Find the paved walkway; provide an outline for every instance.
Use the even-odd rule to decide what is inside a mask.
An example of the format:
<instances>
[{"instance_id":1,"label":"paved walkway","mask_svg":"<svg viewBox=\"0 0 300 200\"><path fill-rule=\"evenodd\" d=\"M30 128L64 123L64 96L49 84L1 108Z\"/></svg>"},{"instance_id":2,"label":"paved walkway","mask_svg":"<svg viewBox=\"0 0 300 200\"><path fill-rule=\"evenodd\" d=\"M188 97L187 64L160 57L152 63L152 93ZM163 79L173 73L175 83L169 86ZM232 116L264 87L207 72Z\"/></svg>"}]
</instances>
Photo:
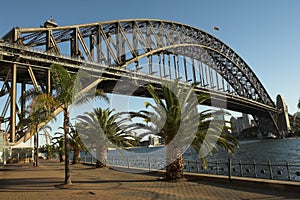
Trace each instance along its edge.
<instances>
[{"instance_id":1,"label":"paved walkway","mask_svg":"<svg viewBox=\"0 0 300 200\"><path fill-rule=\"evenodd\" d=\"M77 199L82 199L86 200L91 199L123 200L147 199L171 199L189 200L192 199L198 200L213 199L241 199L245 200L252 199L300 199L300 193L296 190L283 191L258 187L249 187L231 183L218 183L213 181L195 180L187 182L173 183L162 181L157 176L146 174L138 174L126 173L115 170L105 169L95 169L91 166L77 165L71 165L71 173L74 186L68 189L60 189L55 187L63 182L64 174L64 169L63 164L56 162L41 162L39 167L36 168L29 165L12 165L4 167L0 167L0 199L6 200L13 199L43 200L52 199L60 200Z\"/></svg>"}]
</instances>

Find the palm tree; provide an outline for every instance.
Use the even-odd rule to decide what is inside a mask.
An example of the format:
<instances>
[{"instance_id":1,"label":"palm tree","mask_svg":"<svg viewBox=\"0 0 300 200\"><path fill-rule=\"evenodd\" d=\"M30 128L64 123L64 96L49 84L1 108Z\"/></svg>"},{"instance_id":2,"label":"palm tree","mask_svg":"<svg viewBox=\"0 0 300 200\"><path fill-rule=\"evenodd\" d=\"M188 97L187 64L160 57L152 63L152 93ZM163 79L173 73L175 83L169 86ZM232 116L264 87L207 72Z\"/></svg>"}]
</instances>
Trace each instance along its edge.
<instances>
[{"instance_id":1,"label":"palm tree","mask_svg":"<svg viewBox=\"0 0 300 200\"><path fill-rule=\"evenodd\" d=\"M209 141L216 141L212 139L217 139L217 143L220 147L233 152L235 147L238 145L237 140L225 134L225 129L224 124L214 122L213 117L213 112L207 111L198 113L198 105L208 100L209 96L202 94L197 96L193 95L194 86L188 87L185 85L181 86L177 83L173 83L167 82L162 85L162 90L158 92L155 89L152 85L148 85L147 89L155 103L145 102L146 108L150 108L154 111L150 112L144 110L137 113L132 113L132 117L142 117L148 124L142 126L165 139L166 147L166 180L178 181L184 179L183 175L184 165L183 148L185 148L191 144L199 152L203 144L206 148L210 153L216 145ZM205 139L209 130L210 140ZM205 164L205 157L201 157L204 164Z\"/></svg>"},{"instance_id":2,"label":"palm tree","mask_svg":"<svg viewBox=\"0 0 300 200\"><path fill-rule=\"evenodd\" d=\"M31 135L34 135L34 147L35 151L34 158L34 166L38 167L39 163L38 161L39 147L39 138L38 134L41 129L44 129L45 133L47 128L51 130L51 127L47 126L45 123L52 119L56 119L52 112L51 107L55 100L49 95L47 94L41 94L36 96L32 99L32 100L31 104L27 107L26 113L28 114L27 118L23 119L17 126L21 129L27 128L30 132Z\"/></svg>"},{"instance_id":3,"label":"palm tree","mask_svg":"<svg viewBox=\"0 0 300 200\"><path fill-rule=\"evenodd\" d=\"M54 150L58 151L59 156L59 160L60 162L64 162L65 161L65 157L64 142L64 137L63 133L59 132L57 132L54 134L58 136L52 138L52 146Z\"/></svg>"},{"instance_id":4,"label":"palm tree","mask_svg":"<svg viewBox=\"0 0 300 200\"><path fill-rule=\"evenodd\" d=\"M95 94L85 95L78 95L76 99L73 98L74 93L74 89L82 88L81 82L76 79L76 74L72 74L68 72L65 68L56 64L52 64L50 69L52 76L52 82L54 86L53 89L54 89L53 93L51 97L56 101L52 105L52 109L50 110L61 108L63 112L63 120L64 138L65 160L65 177L64 184L68 185L72 184L71 179L69 165L69 153L68 151L69 147L70 115L69 110L69 106L76 100L75 104L76 103L84 103L92 99L96 96L102 97L106 100L108 99L101 90L97 90ZM34 91L28 91L26 96L32 97L38 94ZM90 77L85 77L88 78Z\"/></svg>"},{"instance_id":5,"label":"palm tree","mask_svg":"<svg viewBox=\"0 0 300 200\"><path fill-rule=\"evenodd\" d=\"M233 154L235 152L235 148L239 146L239 141L230 134L231 128L225 125L231 123L226 121L215 119L219 114L224 115L228 114L228 113L210 110L206 110L199 113L200 118L199 119L199 127L196 135L191 145L198 152L201 159L204 167L207 168L207 163L206 156L212 154L214 150L216 151L221 148L228 152Z\"/></svg>"},{"instance_id":6,"label":"palm tree","mask_svg":"<svg viewBox=\"0 0 300 200\"><path fill-rule=\"evenodd\" d=\"M73 150L73 159L72 164L76 164L80 163L80 151L82 150L87 151L80 137L76 128L76 126L73 126L71 123L70 126L71 130L69 134L70 140L70 145Z\"/></svg>"},{"instance_id":7,"label":"palm tree","mask_svg":"<svg viewBox=\"0 0 300 200\"><path fill-rule=\"evenodd\" d=\"M62 108L64 117L63 118L64 139L65 159L65 184L72 184L70 175L69 164L69 134L70 128L69 123L70 125L69 107L74 101L73 94L75 86L80 86L80 83L76 79L76 75L71 74L63 67L59 65L52 65L51 68L52 77L54 85L54 97L58 103L56 106ZM83 103L93 98L93 95L97 95L107 100L107 99L103 92L97 89L97 93L90 96L80 96L76 99L77 103Z\"/></svg>"},{"instance_id":8,"label":"palm tree","mask_svg":"<svg viewBox=\"0 0 300 200\"><path fill-rule=\"evenodd\" d=\"M48 160L52 158L54 155L54 149L52 145L50 144L44 144L46 145L42 145L40 149L40 151L47 154L47 155L46 159Z\"/></svg>"},{"instance_id":9,"label":"palm tree","mask_svg":"<svg viewBox=\"0 0 300 200\"><path fill-rule=\"evenodd\" d=\"M74 127L71 123L70 125L69 140L69 145L70 147L73 151L73 155L72 164L76 164L80 163L80 151L82 150L86 151L86 149L75 126ZM55 133L56 137L53 138L53 145L57 147L59 151L60 159L61 162L65 160L64 157L60 156L65 153L63 145L64 143L64 134L59 131ZM62 126L58 129L64 130Z\"/></svg>"},{"instance_id":10,"label":"palm tree","mask_svg":"<svg viewBox=\"0 0 300 200\"><path fill-rule=\"evenodd\" d=\"M121 118L122 113L112 113L115 111L108 108L107 109L95 108L93 112L89 112L82 115L77 116L79 123L77 123L77 129L80 134L83 141L87 149L91 150L96 148L96 157L97 159L96 164L96 168L101 168L106 166L107 156L108 147L116 146L117 147L132 146L132 144L128 141L127 137L130 136L126 130L127 125L125 122L128 120L125 118Z\"/></svg>"}]
</instances>

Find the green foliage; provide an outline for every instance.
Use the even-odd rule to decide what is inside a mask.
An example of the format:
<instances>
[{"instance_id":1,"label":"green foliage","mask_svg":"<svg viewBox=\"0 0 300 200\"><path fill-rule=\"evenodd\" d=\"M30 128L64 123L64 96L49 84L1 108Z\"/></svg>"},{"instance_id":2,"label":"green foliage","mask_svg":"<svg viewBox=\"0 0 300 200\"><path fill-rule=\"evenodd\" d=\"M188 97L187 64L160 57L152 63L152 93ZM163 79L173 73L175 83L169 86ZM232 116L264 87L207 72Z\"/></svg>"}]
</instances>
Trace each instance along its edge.
<instances>
[{"instance_id":1,"label":"green foliage","mask_svg":"<svg viewBox=\"0 0 300 200\"><path fill-rule=\"evenodd\" d=\"M85 147L76 128L77 127L70 124L70 128L69 137L70 146L73 150L76 149L80 150L87 151L87 149Z\"/></svg>"},{"instance_id":2,"label":"green foliage","mask_svg":"<svg viewBox=\"0 0 300 200\"><path fill-rule=\"evenodd\" d=\"M97 158L96 167L97 168L106 166L107 155L108 147L121 148L131 146L133 144L127 137L131 136L127 133L128 128L126 123L127 119L121 117L122 113L114 113L114 110L107 109L95 108L93 112L86 112L85 115L81 115L76 118L80 121L76 125L76 129L77 129L83 142L88 150L94 152ZM119 151L121 154L122 155L121 151Z\"/></svg>"},{"instance_id":3,"label":"green foliage","mask_svg":"<svg viewBox=\"0 0 300 200\"><path fill-rule=\"evenodd\" d=\"M52 143L53 149L55 149L61 152L64 152L64 137L63 133L59 132L56 132L55 135L56 136L52 138Z\"/></svg>"},{"instance_id":4,"label":"green foliage","mask_svg":"<svg viewBox=\"0 0 300 200\"><path fill-rule=\"evenodd\" d=\"M221 148L231 153L234 153L235 149L239 144L235 138L229 134L229 127L227 127L225 122L218 121L216 117L219 111L207 110L199 113L197 107L200 104L210 99L209 96L205 94L198 94L196 100L191 96L194 90L194 87L185 85L180 86L178 83L172 84L167 83L162 85L162 92L158 93L152 85L148 85L148 90L155 103L154 105L149 102L145 102L146 108L151 108L152 111L145 110L135 113L131 113L131 117L140 117L144 119L145 124L140 124L140 127L160 136L166 139L166 144L169 144L176 136L176 140L182 141L182 144L187 144L188 141L192 141L191 145L198 151L204 166L207 166L206 155L210 155L215 150ZM196 130L196 133L192 133Z\"/></svg>"},{"instance_id":5,"label":"green foliage","mask_svg":"<svg viewBox=\"0 0 300 200\"><path fill-rule=\"evenodd\" d=\"M132 146L132 144L128 141L127 137L132 136L126 131L128 130L126 122L127 122L127 119L121 117L122 113L112 113L115 111L108 108L107 109L95 108L93 112L86 112L85 115L81 115L76 118L80 121L76 126L79 133L85 133L80 135L83 139L85 144L88 144L89 148L95 147L100 144L101 146L110 147L108 146L121 147Z\"/></svg>"}]
</instances>

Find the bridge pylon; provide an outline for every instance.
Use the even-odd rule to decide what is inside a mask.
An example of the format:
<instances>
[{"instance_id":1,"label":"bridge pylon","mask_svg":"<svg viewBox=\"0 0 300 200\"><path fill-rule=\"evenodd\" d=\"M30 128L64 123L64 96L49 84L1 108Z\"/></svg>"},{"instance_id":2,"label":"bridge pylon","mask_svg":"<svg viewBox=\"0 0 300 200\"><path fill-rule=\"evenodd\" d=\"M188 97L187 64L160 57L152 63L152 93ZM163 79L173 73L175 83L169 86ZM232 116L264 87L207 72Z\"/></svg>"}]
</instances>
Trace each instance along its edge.
<instances>
[{"instance_id":1,"label":"bridge pylon","mask_svg":"<svg viewBox=\"0 0 300 200\"><path fill-rule=\"evenodd\" d=\"M284 136L287 135L290 130L290 123L289 119L287 106L284 99L282 95L277 95L276 101L276 105L278 110L277 119L277 124L279 131L280 135Z\"/></svg>"}]
</instances>

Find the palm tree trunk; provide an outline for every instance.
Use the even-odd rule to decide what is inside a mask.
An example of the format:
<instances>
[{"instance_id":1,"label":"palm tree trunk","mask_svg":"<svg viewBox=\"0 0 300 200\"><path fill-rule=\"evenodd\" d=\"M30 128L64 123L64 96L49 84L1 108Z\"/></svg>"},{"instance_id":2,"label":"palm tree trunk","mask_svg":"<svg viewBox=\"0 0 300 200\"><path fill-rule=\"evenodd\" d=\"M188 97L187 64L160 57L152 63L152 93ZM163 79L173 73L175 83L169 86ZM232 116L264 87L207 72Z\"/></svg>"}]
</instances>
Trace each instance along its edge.
<instances>
[{"instance_id":1,"label":"palm tree trunk","mask_svg":"<svg viewBox=\"0 0 300 200\"><path fill-rule=\"evenodd\" d=\"M184 180L183 169L184 171L184 158L182 150L182 148L174 145L171 144L173 143L168 143L166 151L166 164L167 162L166 171L166 180L175 181L179 181Z\"/></svg>"},{"instance_id":2,"label":"palm tree trunk","mask_svg":"<svg viewBox=\"0 0 300 200\"><path fill-rule=\"evenodd\" d=\"M59 151L59 158L60 162L64 162L65 160L65 155L63 151Z\"/></svg>"},{"instance_id":3,"label":"palm tree trunk","mask_svg":"<svg viewBox=\"0 0 300 200\"><path fill-rule=\"evenodd\" d=\"M51 159L52 155L52 149L50 145L46 144L47 152L47 160Z\"/></svg>"},{"instance_id":4,"label":"palm tree trunk","mask_svg":"<svg viewBox=\"0 0 300 200\"><path fill-rule=\"evenodd\" d=\"M74 148L73 151L73 159L72 164L79 164L80 162L80 149L76 148Z\"/></svg>"},{"instance_id":5,"label":"palm tree trunk","mask_svg":"<svg viewBox=\"0 0 300 200\"><path fill-rule=\"evenodd\" d=\"M38 148L36 147L38 146L37 142L38 144L37 140L37 136L35 133L34 138L34 166L37 167L38 165Z\"/></svg>"},{"instance_id":6,"label":"palm tree trunk","mask_svg":"<svg viewBox=\"0 0 300 200\"><path fill-rule=\"evenodd\" d=\"M102 168L106 167L107 157L107 147L105 146L98 146L97 149L96 155L97 159L96 164L96 168Z\"/></svg>"},{"instance_id":7,"label":"palm tree trunk","mask_svg":"<svg viewBox=\"0 0 300 200\"><path fill-rule=\"evenodd\" d=\"M34 162L35 160L34 165L36 167L38 167L39 163L39 157L38 159L39 151L39 147L38 149L39 144L38 129L37 127L36 130L36 134L34 136L34 143L35 149Z\"/></svg>"},{"instance_id":8,"label":"palm tree trunk","mask_svg":"<svg viewBox=\"0 0 300 200\"><path fill-rule=\"evenodd\" d=\"M71 179L69 164L69 135L68 137L69 131L69 115L68 108L64 108L64 139L65 161L65 184L70 185L72 184Z\"/></svg>"}]
</instances>

